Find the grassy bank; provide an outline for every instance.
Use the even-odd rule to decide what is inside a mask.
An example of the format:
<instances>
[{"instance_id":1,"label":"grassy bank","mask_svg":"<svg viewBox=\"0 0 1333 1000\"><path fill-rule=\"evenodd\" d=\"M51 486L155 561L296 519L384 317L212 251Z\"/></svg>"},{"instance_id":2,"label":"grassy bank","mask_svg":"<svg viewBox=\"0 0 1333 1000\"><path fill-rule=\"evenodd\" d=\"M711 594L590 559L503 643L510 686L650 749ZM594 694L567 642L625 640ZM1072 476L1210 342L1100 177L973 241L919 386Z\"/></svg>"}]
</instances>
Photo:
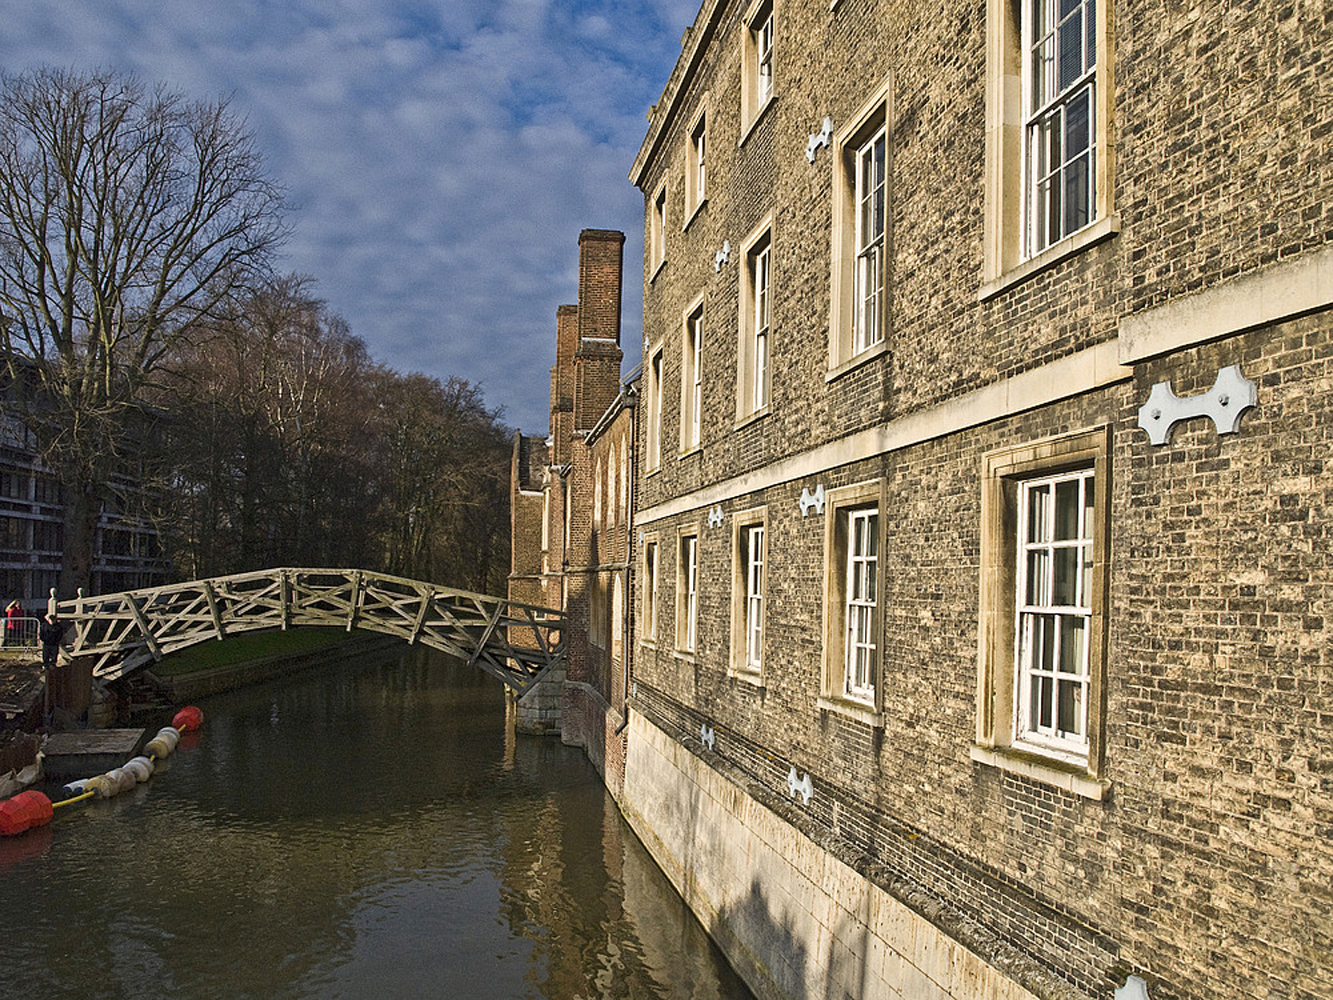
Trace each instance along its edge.
<instances>
[{"instance_id":1,"label":"grassy bank","mask_svg":"<svg viewBox=\"0 0 1333 1000\"><path fill-rule=\"evenodd\" d=\"M230 636L224 640L200 643L167 656L152 666L153 673L162 678L175 678L203 671L281 656L296 656L338 646L352 639L364 638L365 633L354 631L350 633L340 627L302 627L285 630L275 629Z\"/></svg>"}]
</instances>

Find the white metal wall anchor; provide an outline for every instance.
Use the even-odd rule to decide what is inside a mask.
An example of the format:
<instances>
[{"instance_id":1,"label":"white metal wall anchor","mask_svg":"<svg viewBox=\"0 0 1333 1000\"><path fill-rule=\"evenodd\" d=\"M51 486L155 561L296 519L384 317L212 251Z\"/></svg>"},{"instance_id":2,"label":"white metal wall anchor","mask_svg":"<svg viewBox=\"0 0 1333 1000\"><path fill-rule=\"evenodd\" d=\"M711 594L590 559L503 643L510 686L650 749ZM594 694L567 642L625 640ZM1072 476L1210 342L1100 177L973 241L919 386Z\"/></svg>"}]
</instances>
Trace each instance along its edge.
<instances>
[{"instance_id":1,"label":"white metal wall anchor","mask_svg":"<svg viewBox=\"0 0 1333 1000\"><path fill-rule=\"evenodd\" d=\"M722 507L718 504L711 508L708 515L708 523L710 527L719 527L723 523L724 517Z\"/></svg>"},{"instance_id":2,"label":"white metal wall anchor","mask_svg":"<svg viewBox=\"0 0 1333 1000\"><path fill-rule=\"evenodd\" d=\"M716 252L714 260L715 272L720 272L723 265L729 262L731 250L729 240L724 239L723 247Z\"/></svg>"},{"instance_id":3,"label":"white metal wall anchor","mask_svg":"<svg viewBox=\"0 0 1333 1000\"><path fill-rule=\"evenodd\" d=\"M1115 1000L1150 1000L1145 981L1136 975L1129 975L1124 985L1115 989L1114 996Z\"/></svg>"},{"instance_id":4,"label":"white metal wall anchor","mask_svg":"<svg viewBox=\"0 0 1333 1000\"><path fill-rule=\"evenodd\" d=\"M701 724L700 735L700 740L702 744L707 746L711 750L715 750L715 741L716 743L715 729L705 724Z\"/></svg>"},{"instance_id":5,"label":"white metal wall anchor","mask_svg":"<svg viewBox=\"0 0 1333 1000\"><path fill-rule=\"evenodd\" d=\"M813 494L809 492L808 488L804 488L799 503L803 517L808 516L810 508L814 507L817 513L821 515L824 513L825 501L825 491L822 484L818 484Z\"/></svg>"},{"instance_id":6,"label":"white metal wall anchor","mask_svg":"<svg viewBox=\"0 0 1333 1000\"><path fill-rule=\"evenodd\" d=\"M830 146L834 126L831 117L824 117L821 131L810 135L807 144L806 155L807 159L812 165L815 161L818 148Z\"/></svg>"},{"instance_id":7,"label":"white metal wall anchor","mask_svg":"<svg viewBox=\"0 0 1333 1000\"><path fill-rule=\"evenodd\" d=\"M1239 367L1234 365L1220 369L1212 388L1207 392L1183 399L1176 396L1169 381L1154 384L1148 399L1138 411L1138 425L1146 431L1153 446L1166 444L1176 423L1196 416L1206 416L1213 420L1218 434L1236 433L1242 413L1257 403L1257 385L1243 376Z\"/></svg>"},{"instance_id":8,"label":"white metal wall anchor","mask_svg":"<svg viewBox=\"0 0 1333 1000\"><path fill-rule=\"evenodd\" d=\"M804 804L808 805L813 794L813 785L808 771L798 780L796 768L792 766L789 773L788 782L789 796L794 798L798 792L802 795Z\"/></svg>"}]
</instances>

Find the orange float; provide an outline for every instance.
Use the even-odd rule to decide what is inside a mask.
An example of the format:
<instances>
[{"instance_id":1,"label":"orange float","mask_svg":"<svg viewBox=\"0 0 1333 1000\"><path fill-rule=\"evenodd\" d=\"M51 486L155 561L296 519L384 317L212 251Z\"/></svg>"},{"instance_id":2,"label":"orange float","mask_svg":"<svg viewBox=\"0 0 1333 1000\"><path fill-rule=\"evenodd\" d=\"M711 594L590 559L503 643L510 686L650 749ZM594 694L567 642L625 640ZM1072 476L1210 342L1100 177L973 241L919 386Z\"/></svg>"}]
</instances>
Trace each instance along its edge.
<instances>
[{"instance_id":1,"label":"orange float","mask_svg":"<svg viewBox=\"0 0 1333 1000\"><path fill-rule=\"evenodd\" d=\"M37 790L26 790L0 803L0 835L8 836L24 832L29 829L46 825L51 821L53 814L52 803L47 796Z\"/></svg>"}]
</instances>

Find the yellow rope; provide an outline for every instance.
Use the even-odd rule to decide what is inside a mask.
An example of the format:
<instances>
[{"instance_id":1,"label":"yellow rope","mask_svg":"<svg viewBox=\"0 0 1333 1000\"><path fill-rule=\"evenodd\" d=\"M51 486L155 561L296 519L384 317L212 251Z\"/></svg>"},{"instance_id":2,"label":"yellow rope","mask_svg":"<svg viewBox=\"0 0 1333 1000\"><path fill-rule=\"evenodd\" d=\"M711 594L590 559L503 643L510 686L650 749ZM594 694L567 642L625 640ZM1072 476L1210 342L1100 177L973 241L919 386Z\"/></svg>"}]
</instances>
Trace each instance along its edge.
<instances>
[{"instance_id":1,"label":"yellow rope","mask_svg":"<svg viewBox=\"0 0 1333 1000\"><path fill-rule=\"evenodd\" d=\"M52 802L53 809L75 803L89 798L95 795L95 791L87 791L77 796L56 802Z\"/></svg>"}]
</instances>

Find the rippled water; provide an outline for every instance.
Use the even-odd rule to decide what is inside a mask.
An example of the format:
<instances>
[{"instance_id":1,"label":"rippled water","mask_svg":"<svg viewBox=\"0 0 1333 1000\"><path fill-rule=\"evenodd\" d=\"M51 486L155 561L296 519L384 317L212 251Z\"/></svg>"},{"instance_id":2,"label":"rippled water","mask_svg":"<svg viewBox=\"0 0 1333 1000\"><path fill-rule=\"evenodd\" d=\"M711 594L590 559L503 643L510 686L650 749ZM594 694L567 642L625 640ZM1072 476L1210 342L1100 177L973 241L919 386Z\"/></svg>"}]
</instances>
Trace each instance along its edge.
<instances>
[{"instance_id":1,"label":"rippled water","mask_svg":"<svg viewBox=\"0 0 1333 1000\"><path fill-rule=\"evenodd\" d=\"M502 690L485 675L430 653L307 675L204 700L205 729L187 737L150 782L119 798L60 809L51 827L0 842L0 961L6 995L34 997L160 997L729 998L750 996L631 833L582 754L551 739L515 736L506 721Z\"/></svg>"}]
</instances>

